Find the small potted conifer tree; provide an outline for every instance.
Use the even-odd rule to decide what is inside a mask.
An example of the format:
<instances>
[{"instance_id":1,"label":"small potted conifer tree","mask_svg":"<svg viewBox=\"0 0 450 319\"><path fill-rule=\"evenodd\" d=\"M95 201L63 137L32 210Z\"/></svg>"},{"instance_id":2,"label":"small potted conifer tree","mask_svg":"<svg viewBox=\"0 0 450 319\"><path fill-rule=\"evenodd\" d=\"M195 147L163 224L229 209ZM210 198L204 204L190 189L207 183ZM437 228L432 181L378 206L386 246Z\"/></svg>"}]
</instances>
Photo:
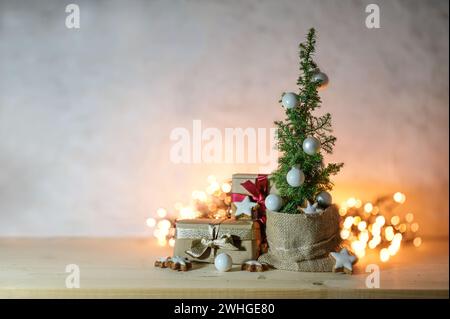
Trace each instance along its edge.
<instances>
[{"instance_id":1,"label":"small potted conifer tree","mask_svg":"<svg viewBox=\"0 0 450 319\"><path fill-rule=\"evenodd\" d=\"M280 155L277 169L271 174L271 183L274 183L278 193L266 197L267 219L266 232L269 249L267 253L261 256L259 260L270 264L277 268L295 271L329 271L333 270L334 260L328 255L339 247L339 215L329 192L333 186L329 176L335 175L342 167L343 163L334 163L324 164L323 153L332 153L336 138L331 135L331 117L329 113L317 117L312 114L320 107L321 101L317 90L327 85L328 77L319 70L313 59L316 40L315 29L310 29L305 43L300 43L300 75L297 82L299 89L298 93L284 93L280 101L285 109L286 117L285 121L276 121L277 131L277 145Z\"/></svg>"}]
</instances>

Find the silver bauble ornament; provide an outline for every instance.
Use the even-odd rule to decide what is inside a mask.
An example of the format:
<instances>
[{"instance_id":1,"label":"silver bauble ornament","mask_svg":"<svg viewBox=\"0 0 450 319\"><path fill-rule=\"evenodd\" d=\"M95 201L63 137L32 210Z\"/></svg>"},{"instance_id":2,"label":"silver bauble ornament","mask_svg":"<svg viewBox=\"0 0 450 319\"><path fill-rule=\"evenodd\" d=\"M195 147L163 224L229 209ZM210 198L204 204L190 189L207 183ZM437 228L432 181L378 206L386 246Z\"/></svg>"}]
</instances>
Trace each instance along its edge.
<instances>
[{"instance_id":1,"label":"silver bauble ornament","mask_svg":"<svg viewBox=\"0 0 450 319\"><path fill-rule=\"evenodd\" d=\"M317 195L316 200L320 207L326 208L332 204L332 198L331 194L325 191L322 191Z\"/></svg>"},{"instance_id":2,"label":"silver bauble ornament","mask_svg":"<svg viewBox=\"0 0 450 319\"><path fill-rule=\"evenodd\" d=\"M265 205L267 209L271 211L278 212L282 206L282 199L279 195L275 194L269 194L265 199Z\"/></svg>"},{"instance_id":3,"label":"silver bauble ornament","mask_svg":"<svg viewBox=\"0 0 450 319\"><path fill-rule=\"evenodd\" d=\"M318 71L313 74L312 79L313 82L317 83L320 88L323 88L327 86L329 82L328 76L325 73Z\"/></svg>"},{"instance_id":4,"label":"silver bauble ornament","mask_svg":"<svg viewBox=\"0 0 450 319\"><path fill-rule=\"evenodd\" d=\"M304 182L305 178L305 176L302 170L299 167L293 166L290 171L287 173L286 178L288 184L293 187L297 187L301 186Z\"/></svg>"},{"instance_id":5,"label":"silver bauble ornament","mask_svg":"<svg viewBox=\"0 0 450 319\"><path fill-rule=\"evenodd\" d=\"M214 264L216 269L221 272L225 272L229 271L232 267L232 260L231 256L225 253L220 253L222 254L217 255L214 260Z\"/></svg>"},{"instance_id":6,"label":"silver bauble ornament","mask_svg":"<svg viewBox=\"0 0 450 319\"><path fill-rule=\"evenodd\" d=\"M290 93L285 93L282 97L282 104L286 109L290 109L298 106L298 95L292 92L288 92Z\"/></svg>"},{"instance_id":7,"label":"silver bauble ornament","mask_svg":"<svg viewBox=\"0 0 450 319\"><path fill-rule=\"evenodd\" d=\"M310 136L305 139L302 146L303 146L303 150L306 154L311 155L313 155L319 152L320 148L320 142L317 138Z\"/></svg>"}]
</instances>

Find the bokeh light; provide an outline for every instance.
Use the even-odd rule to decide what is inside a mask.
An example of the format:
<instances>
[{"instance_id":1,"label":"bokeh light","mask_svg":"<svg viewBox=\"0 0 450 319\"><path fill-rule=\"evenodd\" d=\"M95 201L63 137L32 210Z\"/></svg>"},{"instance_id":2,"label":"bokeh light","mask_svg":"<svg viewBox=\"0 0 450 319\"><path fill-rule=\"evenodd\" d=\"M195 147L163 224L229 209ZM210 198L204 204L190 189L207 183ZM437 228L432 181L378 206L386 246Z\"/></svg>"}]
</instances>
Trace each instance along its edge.
<instances>
[{"instance_id":1,"label":"bokeh light","mask_svg":"<svg viewBox=\"0 0 450 319\"><path fill-rule=\"evenodd\" d=\"M163 208L159 208L157 211L157 215L161 218L162 218L166 217L167 213L167 211Z\"/></svg>"},{"instance_id":2,"label":"bokeh light","mask_svg":"<svg viewBox=\"0 0 450 319\"><path fill-rule=\"evenodd\" d=\"M406 222L411 223L412 223L414 219L414 215L411 213L407 213L409 214L406 214L405 218Z\"/></svg>"},{"instance_id":3,"label":"bokeh light","mask_svg":"<svg viewBox=\"0 0 450 319\"><path fill-rule=\"evenodd\" d=\"M416 237L413 241L413 243L415 247L419 247L422 243L422 241L421 237Z\"/></svg>"},{"instance_id":4,"label":"bokeh light","mask_svg":"<svg viewBox=\"0 0 450 319\"><path fill-rule=\"evenodd\" d=\"M146 222L147 226L151 228L155 227L156 223L156 220L155 219L150 217L151 218L147 218Z\"/></svg>"},{"instance_id":5,"label":"bokeh light","mask_svg":"<svg viewBox=\"0 0 450 319\"><path fill-rule=\"evenodd\" d=\"M365 204L364 207L364 211L367 213L371 213L373 209L373 204L369 202Z\"/></svg>"},{"instance_id":6,"label":"bokeh light","mask_svg":"<svg viewBox=\"0 0 450 319\"><path fill-rule=\"evenodd\" d=\"M404 194L400 192L396 192L393 196L394 201L398 203L402 204L406 201L406 197L405 194Z\"/></svg>"},{"instance_id":7,"label":"bokeh light","mask_svg":"<svg viewBox=\"0 0 450 319\"><path fill-rule=\"evenodd\" d=\"M391 196L381 196L374 201L367 201L363 206L361 201L355 197L350 197L344 201L339 209L339 213L341 217L341 227L340 236L346 245L349 245L354 254L359 258L363 258L366 254L368 250L378 250L379 259L384 262L388 262L392 258L399 253L400 249L404 242L410 242L416 247L420 246L422 242L421 237L411 235L416 235L419 229L419 224L415 221L412 213L402 215L397 209L394 214L394 209L406 201L406 195L399 191Z\"/></svg>"}]
</instances>

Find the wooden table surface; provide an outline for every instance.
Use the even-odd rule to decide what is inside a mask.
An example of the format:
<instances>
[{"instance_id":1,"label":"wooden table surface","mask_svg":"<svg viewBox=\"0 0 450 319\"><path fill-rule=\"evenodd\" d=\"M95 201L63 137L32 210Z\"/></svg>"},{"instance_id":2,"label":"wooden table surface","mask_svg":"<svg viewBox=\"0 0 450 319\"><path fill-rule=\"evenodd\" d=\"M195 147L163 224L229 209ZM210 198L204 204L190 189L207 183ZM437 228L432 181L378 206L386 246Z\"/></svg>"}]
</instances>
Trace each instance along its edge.
<instances>
[{"instance_id":1,"label":"wooden table surface","mask_svg":"<svg viewBox=\"0 0 450 319\"><path fill-rule=\"evenodd\" d=\"M211 264L195 264L193 270L186 272L178 272L167 269L159 269L152 266L156 257L171 254L169 249L156 246L153 239L115 239L81 238L23 239L3 238L0 241L0 298L7 298L448 298L449 278L448 239L436 241L425 241L421 247L417 248L405 246L387 263L380 263L374 255L367 256L356 267L355 274L349 275L330 273L302 273L272 270L261 273L252 273L241 271L235 265L231 272L218 273ZM65 270L67 264L77 264L80 270L80 288L69 289L65 287L65 281L68 274ZM376 263L380 268L380 288L366 288L365 282L369 273L365 273L366 265Z\"/></svg>"}]
</instances>

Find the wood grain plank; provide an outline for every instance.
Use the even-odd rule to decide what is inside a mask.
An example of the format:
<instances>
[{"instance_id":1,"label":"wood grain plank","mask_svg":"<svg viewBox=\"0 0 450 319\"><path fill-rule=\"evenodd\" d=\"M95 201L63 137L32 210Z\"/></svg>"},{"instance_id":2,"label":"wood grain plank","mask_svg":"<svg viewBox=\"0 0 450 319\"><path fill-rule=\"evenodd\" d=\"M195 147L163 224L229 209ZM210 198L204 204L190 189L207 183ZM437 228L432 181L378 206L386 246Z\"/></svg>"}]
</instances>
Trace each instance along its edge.
<instances>
[{"instance_id":1,"label":"wood grain plank","mask_svg":"<svg viewBox=\"0 0 450 319\"><path fill-rule=\"evenodd\" d=\"M178 272L153 267L154 258L171 254L168 249L156 246L151 239L58 238L38 239L30 238L26 239L2 238L0 242L0 298L217 298L448 298L448 240L426 242L419 248L405 247L387 263L380 263L375 255L368 255L359 263L353 276L330 273L304 273L273 270L261 273L242 272L237 265L228 273L217 272L211 264L196 264L191 272ZM72 263L80 266L81 289L65 289L65 266ZM368 273L365 272L366 264L375 263L381 268L380 289L367 289L365 283Z\"/></svg>"}]
</instances>

